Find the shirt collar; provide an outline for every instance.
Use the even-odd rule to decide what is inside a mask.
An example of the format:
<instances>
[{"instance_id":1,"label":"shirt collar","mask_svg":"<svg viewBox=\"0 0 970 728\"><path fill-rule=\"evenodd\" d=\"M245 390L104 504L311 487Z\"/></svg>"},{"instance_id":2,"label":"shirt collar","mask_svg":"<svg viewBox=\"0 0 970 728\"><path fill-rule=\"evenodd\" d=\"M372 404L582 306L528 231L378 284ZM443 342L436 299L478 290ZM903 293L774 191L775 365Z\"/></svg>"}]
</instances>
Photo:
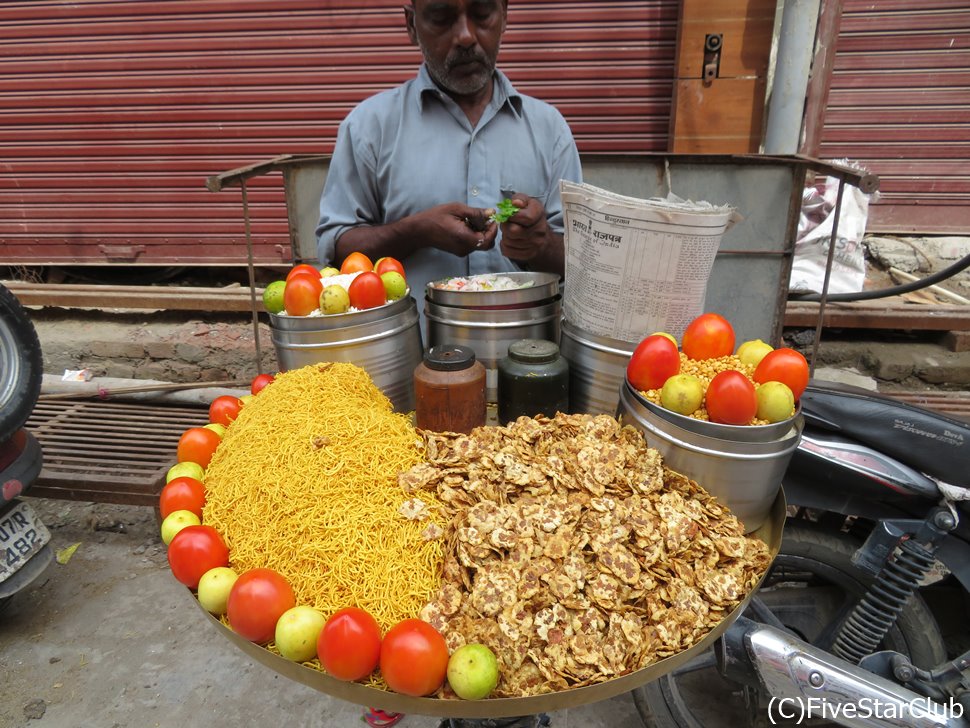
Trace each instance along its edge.
<instances>
[{"instance_id":1,"label":"shirt collar","mask_svg":"<svg viewBox=\"0 0 970 728\"><path fill-rule=\"evenodd\" d=\"M507 105L513 115L517 117L521 115L522 98L506 75L501 70L496 69L493 75L495 86L490 105L498 109ZM422 62L416 80L418 95L417 101L420 109L423 110L425 98L430 95L441 100L449 97L435 84L428 71L426 65Z\"/></svg>"}]
</instances>

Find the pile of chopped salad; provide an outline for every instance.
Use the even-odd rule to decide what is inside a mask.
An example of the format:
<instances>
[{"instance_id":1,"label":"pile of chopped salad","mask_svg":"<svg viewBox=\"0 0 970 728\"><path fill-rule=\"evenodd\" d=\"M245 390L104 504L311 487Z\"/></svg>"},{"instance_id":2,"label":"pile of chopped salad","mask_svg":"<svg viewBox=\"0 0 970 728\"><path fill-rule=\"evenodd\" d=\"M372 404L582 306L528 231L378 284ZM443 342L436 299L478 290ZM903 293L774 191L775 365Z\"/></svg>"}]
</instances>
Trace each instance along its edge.
<instances>
[{"instance_id":1,"label":"pile of chopped salad","mask_svg":"<svg viewBox=\"0 0 970 728\"><path fill-rule=\"evenodd\" d=\"M501 274L480 274L466 277L455 277L435 282L431 284L434 288L442 290L474 292L510 290L528 287L534 284L531 280L521 282Z\"/></svg>"}]
</instances>

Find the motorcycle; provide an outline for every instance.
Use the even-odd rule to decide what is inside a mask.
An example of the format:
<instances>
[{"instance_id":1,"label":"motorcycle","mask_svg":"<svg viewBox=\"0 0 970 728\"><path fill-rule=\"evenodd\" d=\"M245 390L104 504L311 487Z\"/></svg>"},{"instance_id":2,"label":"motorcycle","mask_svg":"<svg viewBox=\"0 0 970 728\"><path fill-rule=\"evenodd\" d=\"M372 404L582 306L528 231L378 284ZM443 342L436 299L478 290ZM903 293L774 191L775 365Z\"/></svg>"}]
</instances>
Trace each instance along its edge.
<instances>
[{"instance_id":1,"label":"motorcycle","mask_svg":"<svg viewBox=\"0 0 970 728\"><path fill-rule=\"evenodd\" d=\"M53 558L50 533L28 502L21 499L40 473L43 462L42 449L35 437L23 428L39 396L43 369L41 347L35 330L25 310L9 290L0 285L0 611L8 604L11 598L41 576Z\"/></svg>"},{"instance_id":2,"label":"motorcycle","mask_svg":"<svg viewBox=\"0 0 970 728\"><path fill-rule=\"evenodd\" d=\"M869 726L970 726L970 441L970 424L858 388L813 381L800 400L806 427L782 481L789 509L780 551L747 609L708 653L634 692L636 707L646 726L680 727L793 724Z\"/></svg>"}]
</instances>

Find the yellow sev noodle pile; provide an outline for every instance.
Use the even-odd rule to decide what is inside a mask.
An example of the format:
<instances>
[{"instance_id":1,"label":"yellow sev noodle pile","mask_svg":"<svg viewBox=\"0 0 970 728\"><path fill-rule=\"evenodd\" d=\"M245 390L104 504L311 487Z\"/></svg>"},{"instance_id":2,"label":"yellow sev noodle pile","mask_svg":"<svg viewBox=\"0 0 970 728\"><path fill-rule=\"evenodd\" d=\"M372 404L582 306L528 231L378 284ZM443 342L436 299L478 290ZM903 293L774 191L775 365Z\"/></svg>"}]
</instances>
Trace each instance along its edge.
<instances>
[{"instance_id":1,"label":"yellow sev noodle pile","mask_svg":"<svg viewBox=\"0 0 970 728\"><path fill-rule=\"evenodd\" d=\"M393 412L390 403L362 369L351 364L313 365L279 374L274 381L246 404L227 431L206 472L204 481L208 493L202 521L218 530L230 548L230 565L239 573L258 566L275 569L290 581L298 603L316 607L327 617L340 608L356 605L370 612L385 631L403 618L415 617L437 590L442 554L440 540L425 541L420 535L430 521L408 521L397 511L407 497L397 483L397 475L423 459L420 441L408 417ZM417 493L435 517L438 503L432 492Z\"/></svg>"}]
</instances>

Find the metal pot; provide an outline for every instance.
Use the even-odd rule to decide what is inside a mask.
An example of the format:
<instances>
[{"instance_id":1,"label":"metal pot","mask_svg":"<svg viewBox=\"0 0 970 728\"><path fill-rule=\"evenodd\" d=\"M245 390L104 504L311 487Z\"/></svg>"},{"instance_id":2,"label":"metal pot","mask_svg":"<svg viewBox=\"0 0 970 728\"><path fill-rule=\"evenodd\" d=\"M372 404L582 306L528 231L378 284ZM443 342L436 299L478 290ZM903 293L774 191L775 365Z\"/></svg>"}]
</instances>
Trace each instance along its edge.
<instances>
[{"instance_id":1,"label":"metal pot","mask_svg":"<svg viewBox=\"0 0 970 728\"><path fill-rule=\"evenodd\" d=\"M413 298L406 297L380 307L348 313L308 317L270 314L270 329L280 368L284 371L322 362L349 362L364 368L376 384L392 402L394 409L400 412L411 412L415 407L413 377L414 370L422 362L423 352L417 307Z\"/></svg>"},{"instance_id":2,"label":"metal pot","mask_svg":"<svg viewBox=\"0 0 970 728\"><path fill-rule=\"evenodd\" d=\"M494 291L452 291L435 288L433 283L428 284L425 302L425 316L427 320L429 346L446 345L460 345L470 347L486 369L486 397L489 402L497 402L497 374L498 362L507 355L509 344L522 339L539 339L558 343L560 335L561 303L558 277L548 273L513 272L501 274L530 285L523 288Z\"/></svg>"},{"instance_id":3,"label":"metal pot","mask_svg":"<svg viewBox=\"0 0 970 728\"><path fill-rule=\"evenodd\" d=\"M767 519L774 501L781 487L782 477L799 442L803 426L803 417L798 414L783 424L772 438L759 441L732 439L739 427L709 423L706 433L681 427L659 413L625 381L619 391L618 418L641 431L649 446L659 451L668 467L694 480L728 507L743 522L746 533L759 528Z\"/></svg>"},{"instance_id":4,"label":"metal pot","mask_svg":"<svg viewBox=\"0 0 970 728\"><path fill-rule=\"evenodd\" d=\"M561 326L560 351L570 366L570 410L576 413L603 414L614 414L617 408L619 387L625 379L627 366L636 344L595 335L581 329L563 320Z\"/></svg>"}]
</instances>

